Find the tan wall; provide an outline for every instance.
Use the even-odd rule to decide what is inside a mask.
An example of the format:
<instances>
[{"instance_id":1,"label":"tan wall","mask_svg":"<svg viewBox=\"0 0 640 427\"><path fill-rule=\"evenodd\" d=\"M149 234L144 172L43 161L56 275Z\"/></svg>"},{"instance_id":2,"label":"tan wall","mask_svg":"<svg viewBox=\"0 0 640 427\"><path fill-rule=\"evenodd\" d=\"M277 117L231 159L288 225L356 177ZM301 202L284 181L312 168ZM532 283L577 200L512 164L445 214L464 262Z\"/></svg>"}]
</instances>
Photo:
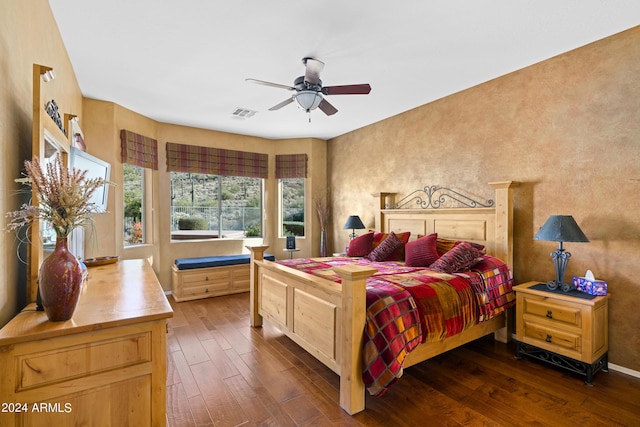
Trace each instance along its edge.
<instances>
[{"instance_id":1,"label":"tan wall","mask_svg":"<svg viewBox=\"0 0 640 427\"><path fill-rule=\"evenodd\" d=\"M558 246L552 242L533 241L533 235L551 214L572 214L589 239L591 243L566 243L564 247L573 254L566 275L582 275L591 268L597 277L610 281L610 361L640 371L640 334L638 308L640 301L637 262L640 251L640 51L640 26L628 31L331 140L328 153L329 181L334 191L334 238L338 249L345 246L348 234L338 226L351 214L360 214L366 226L373 226L376 200L369 194L382 191L398 192L402 196L426 185L441 185L469 191L481 198L490 198L493 192L486 184L491 181L512 180L523 182L515 191L515 277L517 282L552 279L555 273L548 254ZM374 153L366 161L365 153Z\"/></svg>"},{"instance_id":2,"label":"tan wall","mask_svg":"<svg viewBox=\"0 0 640 427\"><path fill-rule=\"evenodd\" d=\"M0 210L3 220L0 235L0 251L3 267L0 273L0 326L7 322L25 303L25 264L18 260L16 254L19 249L26 257L25 244L19 246L14 234L3 232L6 225L5 212L18 209L21 203L27 202L29 198L17 193L25 187L15 183L14 179L20 176L24 160L31 158L32 137L33 63L53 67L57 77L54 81L42 84L42 97L46 100L55 99L62 113L81 114L82 96L47 0L31 0L26 1L2 1L0 6Z\"/></svg>"}]
</instances>

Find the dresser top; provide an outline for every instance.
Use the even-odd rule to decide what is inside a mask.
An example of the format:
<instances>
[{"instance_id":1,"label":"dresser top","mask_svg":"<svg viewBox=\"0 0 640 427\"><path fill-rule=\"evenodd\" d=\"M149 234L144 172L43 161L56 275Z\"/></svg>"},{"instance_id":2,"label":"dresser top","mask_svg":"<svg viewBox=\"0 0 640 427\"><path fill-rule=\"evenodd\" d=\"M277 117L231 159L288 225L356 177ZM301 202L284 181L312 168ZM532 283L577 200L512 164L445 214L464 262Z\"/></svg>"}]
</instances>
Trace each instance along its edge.
<instances>
[{"instance_id":1,"label":"dresser top","mask_svg":"<svg viewBox=\"0 0 640 427\"><path fill-rule=\"evenodd\" d=\"M538 285L545 285L545 283L537 281L533 281L514 286L513 289L516 293L524 293L541 297L553 299L586 305L591 305L593 306L602 304L603 302L607 300L608 296L590 296L586 294L588 298L581 298L574 296L570 293L565 293L560 289L557 291L545 290L547 289L541 290L533 289L533 286Z\"/></svg>"},{"instance_id":2,"label":"dresser top","mask_svg":"<svg viewBox=\"0 0 640 427\"><path fill-rule=\"evenodd\" d=\"M35 304L31 304L26 307L0 330L0 346L22 342L92 331L172 317L173 311L150 265L144 260L124 260L112 264L88 268L88 277L83 286L77 307L71 320L59 322L49 322L45 312L35 311Z\"/></svg>"}]
</instances>

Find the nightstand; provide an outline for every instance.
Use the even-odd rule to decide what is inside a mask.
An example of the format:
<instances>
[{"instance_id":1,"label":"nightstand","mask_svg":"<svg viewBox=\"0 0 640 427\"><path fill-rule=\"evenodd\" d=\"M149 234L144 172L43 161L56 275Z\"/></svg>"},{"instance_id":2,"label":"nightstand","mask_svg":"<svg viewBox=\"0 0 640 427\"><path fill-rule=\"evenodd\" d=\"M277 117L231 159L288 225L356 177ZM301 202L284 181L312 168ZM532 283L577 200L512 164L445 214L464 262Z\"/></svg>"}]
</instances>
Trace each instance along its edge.
<instances>
[{"instance_id":1,"label":"nightstand","mask_svg":"<svg viewBox=\"0 0 640 427\"><path fill-rule=\"evenodd\" d=\"M514 287L516 294L516 358L527 356L535 358L586 376L586 384L592 385L593 376L598 370L608 371L608 296L593 296L577 292L565 293L561 290L553 291L547 289L546 284L539 282L529 282Z\"/></svg>"},{"instance_id":2,"label":"nightstand","mask_svg":"<svg viewBox=\"0 0 640 427\"><path fill-rule=\"evenodd\" d=\"M283 249L283 251L289 254L289 259L291 260L293 257L294 252L299 252L300 250L301 249L294 248L292 249Z\"/></svg>"}]
</instances>

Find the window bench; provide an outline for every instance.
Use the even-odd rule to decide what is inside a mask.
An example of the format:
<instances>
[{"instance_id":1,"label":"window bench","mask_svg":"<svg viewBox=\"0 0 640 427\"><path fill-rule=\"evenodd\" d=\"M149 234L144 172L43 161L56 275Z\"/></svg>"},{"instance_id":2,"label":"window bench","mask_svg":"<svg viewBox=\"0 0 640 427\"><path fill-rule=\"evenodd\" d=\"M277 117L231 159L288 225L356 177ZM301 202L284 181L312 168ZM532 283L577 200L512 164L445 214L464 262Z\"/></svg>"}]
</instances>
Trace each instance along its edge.
<instances>
[{"instance_id":1,"label":"window bench","mask_svg":"<svg viewBox=\"0 0 640 427\"><path fill-rule=\"evenodd\" d=\"M248 292L250 285L250 254L231 255L176 259L172 269L172 295L175 301L178 302L244 292ZM269 254L265 254L265 259L274 261L276 256Z\"/></svg>"}]
</instances>

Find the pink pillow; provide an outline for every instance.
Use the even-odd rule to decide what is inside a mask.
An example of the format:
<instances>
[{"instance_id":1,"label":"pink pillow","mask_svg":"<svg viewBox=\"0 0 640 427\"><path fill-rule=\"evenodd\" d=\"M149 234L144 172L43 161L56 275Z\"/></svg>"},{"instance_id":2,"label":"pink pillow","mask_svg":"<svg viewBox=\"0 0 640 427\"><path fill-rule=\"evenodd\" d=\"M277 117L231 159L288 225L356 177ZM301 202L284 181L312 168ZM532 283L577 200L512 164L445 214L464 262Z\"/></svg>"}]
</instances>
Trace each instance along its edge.
<instances>
[{"instance_id":1,"label":"pink pillow","mask_svg":"<svg viewBox=\"0 0 640 427\"><path fill-rule=\"evenodd\" d=\"M391 255L398 249L403 247L404 242L398 238L394 232L390 232L388 236L376 247L374 248L368 256L369 260L374 261L384 261L390 258Z\"/></svg>"},{"instance_id":2,"label":"pink pillow","mask_svg":"<svg viewBox=\"0 0 640 427\"><path fill-rule=\"evenodd\" d=\"M375 233L372 232L359 236L354 239L350 241L347 252L347 256L352 257L360 257L367 256L371 252L372 248L373 238L374 234Z\"/></svg>"},{"instance_id":3,"label":"pink pillow","mask_svg":"<svg viewBox=\"0 0 640 427\"><path fill-rule=\"evenodd\" d=\"M427 267L434 263L439 257L436 246L437 233L434 233L409 242L405 244L405 262L407 266L416 267Z\"/></svg>"},{"instance_id":4,"label":"pink pillow","mask_svg":"<svg viewBox=\"0 0 640 427\"><path fill-rule=\"evenodd\" d=\"M470 242L463 241L454 246L453 248L444 254L432 264L429 267L430 269L441 272L450 274L467 269L476 264L480 257L484 255L482 251L473 246Z\"/></svg>"}]
</instances>

